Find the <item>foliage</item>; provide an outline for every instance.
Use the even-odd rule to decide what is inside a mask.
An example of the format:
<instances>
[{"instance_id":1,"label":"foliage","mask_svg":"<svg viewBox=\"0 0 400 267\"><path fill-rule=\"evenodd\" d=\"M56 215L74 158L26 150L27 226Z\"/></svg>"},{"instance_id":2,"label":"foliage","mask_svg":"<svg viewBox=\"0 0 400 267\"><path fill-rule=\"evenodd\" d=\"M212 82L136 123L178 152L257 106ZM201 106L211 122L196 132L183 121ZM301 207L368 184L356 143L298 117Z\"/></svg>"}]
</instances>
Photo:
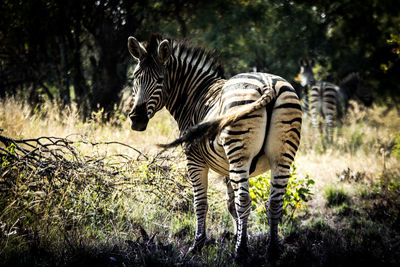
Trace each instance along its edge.
<instances>
[{"instance_id":1,"label":"foliage","mask_svg":"<svg viewBox=\"0 0 400 267\"><path fill-rule=\"evenodd\" d=\"M14 1L7 0L0 3L0 95L23 93L32 105L42 105L44 97L65 104L76 102L83 110L81 114L85 119L99 107L104 109L106 114L114 111L113 106L119 101L119 94L126 83L127 68L134 63L126 48L127 37L133 35L144 42L152 32L160 32L178 39L187 38L196 44L220 51L228 76L253 69L271 72L291 80L297 75L299 58L308 56L315 57L328 81L336 82L351 71L358 71L364 74L380 99L398 105L398 70L400 66L398 58L398 31L400 8L395 0L381 2L376 0L360 1L342 0L333 2L323 1L228 1L224 0L188 1L177 0L137 1L78 0L72 1L38 0Z\"/></svg>"},{"instance_id":2,"label":"foliage","mask_svg":"<svg viewBox=\"0 0 400 267\"><path fill-rule=\"evenodd\" d=\"M296 242L296 246L302 249L297 250L288 250L278 262L276 266L292 266L296 265L307 266L354 266L381 265L396 266L400 258L398 242L400 238L387 226L369 221L362 216L344 215L339 215L332 218L336 223L333 225L326 220L323 215L313 219L305 226L301 226L290 234L287 238L285 242Z\"/></svg>"},{"instance_id":3,"label":"foliage","mask_svg":"<svg viewBox=\"0 0 400 267\"><path fill-rule=\"evenodd\" d=\"M146 1L71 1L65 2L41 0L39 1L3 1L0 5L0 12L2 19L0 23L1 59L0 66L0 90L2 98L6 93L25 93L33 105L42 104L42 94L63 104L69 104L73 100L81 106L83 115L88 116L92 110L97 110L98 105L108 112L112 111L113 106L118 100L118 94L126 80L126 69L129 57L125 44L128 36L132 34L140 35L141 31L138 26L145 18L150 19L146 13L147 8L152 9L151 5Z\"/></svg>"},{"instance_id":4,"label":"foliage","mask_svg":"<svg viewBox=\"0 0 400 267\"><path fill-rule=\"evenodd\" d=\"M321 65L318 61L313 68L313 72L315 75L315 79L317 80L321 80L326 81L332 71L332 67L330 62L327 62L323 65Z\"/></svg>"},{"instance_id":5,"label":"foliage","mask_svg":"<svg viewBox=\"0 0 400 267\"><path fill-rule=\"evenodd\" d=\"M398 24L398 26L393 30L397 31L393 33L390 33L390 37L391 38L387 39L387 43L393 46L392 52L398 56L397 59L395 57L395 62L399 60L400 58L400 24ZM381 64L381 69L385 72L389 71L394 65L394 63L393 62L389 60L386 64L384 63Z\"/></svg>"},{"instance_id":6,"label":"foliage","mask_svg":"<svg viewBox=\"0 0 400 267\"><path fill-rule=\"evenodd\" d=\"M283 210L283 216L285 216L287 220L292 220L295 216L295 211L303 205L303 202L307 202L313 194L312 191L312 186L316 183L307 175L301 179L296 173L296 168L293 164L291 167L291 172L287 187L286 192L283 198L284 199ZM266 205L270 192L270 185L271 173L270 171L265 174L260 175L250 179L249 183L250 187L249 190L252 201L252 210L255 210L257 214L262 215L266 218L267 212Z\"/></svg>"},{"instance_id":7,"label":"foliage","mask_svg":"<svg viewBox=\"0 0 400 267\"><path fill-rule=\"evenodd\" d=\"M400 158L400 133L399 131L396 135L394 140L395 144L393 148L392 154L398 158L399 160Z\"/></svg>"}]
</instances>

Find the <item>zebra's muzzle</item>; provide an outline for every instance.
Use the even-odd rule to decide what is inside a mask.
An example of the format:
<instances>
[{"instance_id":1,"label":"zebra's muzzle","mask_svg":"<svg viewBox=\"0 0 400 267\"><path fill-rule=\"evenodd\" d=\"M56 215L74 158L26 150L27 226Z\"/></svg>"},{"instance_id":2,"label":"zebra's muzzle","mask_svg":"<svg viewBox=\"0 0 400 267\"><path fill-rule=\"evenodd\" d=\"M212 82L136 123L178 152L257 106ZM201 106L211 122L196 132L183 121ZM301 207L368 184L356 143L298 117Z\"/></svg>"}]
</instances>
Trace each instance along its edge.
<instances>
[{"instance_id":1,"label":"zebra's muzzle","mask_svg":"<svg viewBox=\"0 0 400 267\"><path fill-rule=\"evenodd\" d=\"M135 131L142 131L146 130L149 119L145 116L130 116L131 122L131 129Z\"/></svg>"},{"instance_id":2,"label":"zebra's muzzle","mask_svg":"<svg viewBox=\"0 0 400 267\"><path fill-rule=\"evenodd\" d=\"M147 115L146 109L145 105L140 105L132 110L129 115L130 118L132 123L131 124L131 129L137 131L144 131L147 127L147 126L149 119Z\"/></svg>"}]
</instances>

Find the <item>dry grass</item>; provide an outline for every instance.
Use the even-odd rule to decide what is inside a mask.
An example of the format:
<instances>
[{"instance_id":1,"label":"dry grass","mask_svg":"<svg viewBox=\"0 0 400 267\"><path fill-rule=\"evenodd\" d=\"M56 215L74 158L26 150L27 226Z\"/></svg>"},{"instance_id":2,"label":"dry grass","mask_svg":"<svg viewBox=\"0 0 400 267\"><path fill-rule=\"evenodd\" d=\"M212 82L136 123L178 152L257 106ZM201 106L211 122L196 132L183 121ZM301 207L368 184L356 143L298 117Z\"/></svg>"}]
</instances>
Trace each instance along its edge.
<instances>
[{"instance_id":1,"label":"dry grass","mask_svg":"<svg viewBox=\"0 0 400 267\"><path fill-rule=\"evenodd\" d=\"M368 176L376 176L386 169L399 168L399 164L398 160L390 155L394 145L394 141L396 134L400 132L400 117L396 110L386 112L384 107L373 106L371 109L361 109L355 104L355 110L350 110L343 123L334 133L334 142L330 145L325 143L322 136L313 129L309 121L303 124L302 137L300 149L296 159L296 163L299 173L307 173L316 180L317 192L322 192L324 187L328 184L336 183L342 172L348 168L364 173Z\"/></svg>"},{"instance_id":2,"label":"dry grass","mask_svg":"<svg viewBox=\"0 0 400 267\"><path fill-rule=\"evenodd\" d=\"M343 125L335 132L334 145L324 144L323 138L314 131L309 122L305 121L303 125L301 145L296 160L297 172L303 176L307 174L316 182L315 188L316 198L321 200L323 191L326 186L337 183L338 177L345 170L349 168L366 174L366 176L376 176L384 170L398 167L398 160L389 156L396 133L400 132L400 117L395 110L386 112L384 107L375 106L370 109L363 109L353 103L354 108L346 118ZM142 132L135 132L130 129L130 123L123 114L117 116L107 123L101 123L102 112L93 113L90 120L84 123L79 120L79 112L76 106L70 106L61 111L57 106L47 101L40 109L33 110L27 103L9 97L6 101L0 101L0 129L3 129L3 135L15 138L32 138L42 136L74 137L81 138L93 142L118 141L132 146L145 153L155 154L160 150L155 146L160 143L165 143L178 136L177 126L173 119L165 109L160 112L150 121L147 131ZM106 147L112 153L130 153L129 149L118 147ZM224 186L221 180L212 174L213 183L220 190L224 190ZM90 151L90 145L84 148Z\"/></svg>"},{"instance_id":3,"label":"dry grass","mask_svg":"<svg viewBox=\"0 0 400 267\"><path fill-rule=\"evenodd\" d=\"M208 226L213 246L206 248L201 258L187 258L178 251L187 249L194 234L194 216L191 205L191 191L185 178L184 158L179 148L161 157L155 144L167 142L178 136L176 124L166 110L162 110L153 118L145 132L134 132L130 130L130 123L122 113L106 123L102 122L103 112L93 113L88 122L80 122L78 108L73 106L60 110L57 106L47 102L39 109L31 109L25 102L10 98L0 102L0 123L1 135L18 139L51 136L65 138L77 142L74 146L81 158L88 162L88 166L97 160L105 163L102 167L109 171L116 166L123 166L123 173L117 176L103 175L99 169L86 176L87 188L83 192L75 182L60 183L57 188L62 196L68 196L69 192L80 192L80 200L69 199L72 211L66 215L64 205L60 199L51 200L57 195L52 187L46 187L46 195L34 195L32 189L28 196L49 202L45 205L47 214L39 225L26 224L21 226L21 222L30 216L15 212L14 222L2 213L0 217L0 231L9 234L15 229L25 229L20 238L14 240L19 248L34 245L42 249L47 247L57 235L63 236L53 248L40 256L46 264L61 264L56 262L46 262L46 253L60 253L55 259L70 257L67 261L71 264L83 260L76 254L80 250L86 251L82 257L96 256L88 264L100 259L109 263L111 256L119 262L150 264L171 264L178 263L190 265L203 264L230 264L231 245L226 240L226 230L231 228L230 218L225 208L225 185L213 173L210 183L210 196ZM368 243L369 234L379 234L391 239L387 228L371 233L376 225L369 222L361 227L367 233L364 239L354 241L358 235L352 232L344 239L342 230L351 229L353 214L364 214L369 205L393 209L395 214L396 199L388 188L395 186L400 161L391 155L396 134L400 132L400 117L394 110L386 112L384 108L375 106L367 110L361 110L357 107L346 119L343 125L335 132L334 145L328 145L313 130L307 121L303 125L301 146L295 162L299 176L309 175L315 182L313 199L299 211L298 220L283 226L281 233L286 242L300 249L288 250L282 257L282 265L289 265L297 257L314 256L303 260L303 264L310 263L309 259L321 258L330 261L325 250L330 250L330 238L339 238L341 248L351 255ZM327 207L326 192L336 188L342 189L348 201L339 207ZM268 226L253 212L250 219L250 233L267 232ZM266 237L264 233L250 237L250 246L262 255ZM136 161L137 153L128 147L116 144L106 145L110 141L125 143L147 155L148 160ZM66 256L60 252L66 241L81 245ZM186 188L180 193L166 194L176 179ZM384 199L389 196L393 200L370 204L371 187L376 188L377 199ZM145 241L138 228L143 227L147 233L156 233L156 242ZM25 211L31 209L16 197L27 190L20 185L14 196L16 201ZM52 223L68 217L70 225L54 228ZM169 167L167 174L150 166ZM337 221L337 215L349 217L349 222ZM253 258L253 264L262 263L265 258ZM376 187L377 183L389 175L389 180ZM318 240L326 240L325 245L315 245ZM74 181L82 180L83 169ZM354 250L346 250L352 241ZM301 246L315 246L313 250ZM103 198L94 197L93 191ZM154 263L154 254L159 260ZM166 182L165 177L173 180ZM111 243L118 247L109 247ZM18 256L18 249L13 252ZM16 237L12 234L6 238ZM98 205L103 205L100 211Z\"/></svg>"},{"instance_id":4,"label":"dry grass","mask_svg":"<svg viewBox=\"0 0 400 267\"><path fill-rule=\"evenodd\" d=\"M117 141L131 145L146 153L154 151L156 144L166 142L177 136L177 129L176 124L166 110L159 112L150 122L148 128L145 132L133 132L130 128L130 122L126 118L125 114L121 114L116 116L106 123L101 122L104 115L102 111L92 113L90 118L86 123L79 120L80 114L76 105L69 106L62 109L58 106L50 102L46 102L39 108L33 109L26 102L13 98L9 98L0 102L0 129L3 129L2 134L13 138L29 138L43 136L50 136L65 137L75 135L84 137L91 141L95 142L110 141L110 140Z\"/></svg>"}]
</instances>

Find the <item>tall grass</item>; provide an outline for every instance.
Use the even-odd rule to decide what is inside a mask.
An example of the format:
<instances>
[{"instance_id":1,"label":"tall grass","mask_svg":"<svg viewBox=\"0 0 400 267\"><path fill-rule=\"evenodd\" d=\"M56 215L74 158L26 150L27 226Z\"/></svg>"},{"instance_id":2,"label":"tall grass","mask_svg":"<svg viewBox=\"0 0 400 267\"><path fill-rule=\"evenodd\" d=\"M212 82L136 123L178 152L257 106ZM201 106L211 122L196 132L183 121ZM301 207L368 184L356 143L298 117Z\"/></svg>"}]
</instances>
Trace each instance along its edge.
<instances>
[{"instance_id":1,"label":"tall grass","mask_svg":"<svg viewBox=\"0 0 400 267\"><path fill-rule=\"evenodd\" d=\"M45 102L39 107L34 108L22 100L12 97L0 101L0 127L3 131L3 135L15 138L23 138L43 136L51 136L64 137L74 135L82 136L92 141L108 141L112 140L121 142L132 145L144 152L149 152L155 148L156 144L166 142L178 135L176 124L166 110L160 112L150 121L147 132L133 132L130 128L130 121L126 118L125 114L121 113L104 123L103 118L105 115L103 110L93 112L86 122L82 122L78 107L74 104L62 108L58 105L49 101Z\"/></svg>"},{"instance_id":2,"label":"tall grass","mask_svg":"<svg viewBox=\"0 0 400 267\"><path fill-rule=\"evenodd\" d=\"M225 205L225 184L212 172L209 184L209 211L207 216L208 242L200 255L185 255L194 237L195 217L193 210L193 195L185 170L185 158L180 149L161 154L155 144L167 142L178 136L176 124L165 109L158 113L150 122L146 132L133 132L123 112L104 123L102 111L94 112L86 122L80 121L79 109L73 105L62 108L48 101L39 108L32 108L25 102L12 97L0 101L0 135L16 139L35 138L42 136L67 138L77 153L76 157L66 155L62 161L84 167L63 168L61 163L50 167L46 164L35 170L21 162L14 162L9 158L2 158L0 189L0 261L12 265L198 265L232 265L232 221ZM288 265L292 264L322 266L337 258L341 264L348 262L362 263L357 255L364 255L363 260L391 265L400 262L400 253L381 250L373 251L364 248L373 246L395 251L398 246L399 229L393 226L399 221L399 161L394 150L399 145L396 137L400 132L400 117L394 110L386 112L384 108L375 106L371 109L352 111L335 133L333 145L326 144L306 120L303 125L301 145L296 160L296 174L292 180L294 186L286 200L292 202L296 216L289 212L290 222L283 220L279 234L287 246L275 265ZM268 182L267 175L252 179L253 207L249 222L250 265L270 265L266 252L268 226L263 203ZM2 149L12 151L13 147L2 145ZM117 141L130 146L125 146L111 141ZM316 183L311 188L311 180Z\"/></svg>"}]
</instances>

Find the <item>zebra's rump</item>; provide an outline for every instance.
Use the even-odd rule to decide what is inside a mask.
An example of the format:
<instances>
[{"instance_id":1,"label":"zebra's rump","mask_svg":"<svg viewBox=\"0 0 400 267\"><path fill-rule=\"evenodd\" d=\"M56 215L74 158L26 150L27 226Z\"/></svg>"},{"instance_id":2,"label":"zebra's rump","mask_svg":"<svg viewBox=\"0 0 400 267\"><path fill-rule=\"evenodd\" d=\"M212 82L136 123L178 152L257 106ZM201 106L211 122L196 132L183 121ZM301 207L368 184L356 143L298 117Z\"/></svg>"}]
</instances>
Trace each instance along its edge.
<instances>
[{"instance_id":1,"label":"zebra's rump","mask_svg":"<svg viewBox=\"0 0 400 267\"><path fill-rule=\"evenodd\" d=\"M211 140L205 140L201 147L203 156L211 168L218 173L225 175L229 174L229 157L237 153L242 153L237 156L237 161L246 161L250 160L249 173L252 176L262 173L269 169L271 160L277 160L271 158L271 154L275 157L281 157L282 155L275 152L268 154L268 146L274 149L280 149L289 143L291 150L290 154L295 154L299 145L301 118L301 109L297 95L292 86L285 80L278 76L264 73L244 73L234 76L226 82L222 89L221 95L217 112L212 112L222 115L244 106L254 104L267 91L273 91L276 97L264 107L242 117L230 126L225 128ZM274 136L270 136L271 128ZM252 158L242 158L248 156Z\"/></svg>"},{"instance_id":2,"label":"zebra's rump","mask_svg":"<svg viewBox=\"0 0 400 267\"><path fill-rule=\"evenodd\" d=\"M316 83L311 89L310 99L311 109L325 117L327 115L333 115L336 113L337 105L337 100L339 88L338 86L331 83L321 81Z\"/></svg>"}]
</instances>

